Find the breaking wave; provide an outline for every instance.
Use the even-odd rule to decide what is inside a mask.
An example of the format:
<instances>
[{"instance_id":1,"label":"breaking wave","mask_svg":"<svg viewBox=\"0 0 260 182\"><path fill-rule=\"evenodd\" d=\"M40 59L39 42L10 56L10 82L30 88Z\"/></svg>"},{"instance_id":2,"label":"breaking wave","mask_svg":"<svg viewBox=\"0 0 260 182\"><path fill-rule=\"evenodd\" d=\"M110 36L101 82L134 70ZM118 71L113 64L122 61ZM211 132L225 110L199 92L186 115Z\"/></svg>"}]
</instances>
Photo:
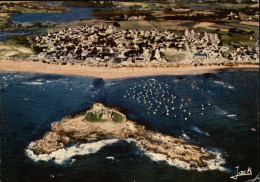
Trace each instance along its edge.
<instances>
[{"instance_id":1,"label":"breaking wave","mask_svg":"<svg viewBox=\"0 0 260 182\"><path fill-rule=\"evenodd\" d=\"M223 82L221 81L214 81L214 83L221 85L226 88L233 89L234 89L234 86L231 85Z\"/></svg>"},{"instance_id":2,"label":"breaking wave","mask_svg":"<svg viewBox=\"0 0 260 182\"><path fill-rule=\"evenodd\" d=\"M236 114L229 114L225 116L228 116L226 117L232 118L236 120L238 119Z\"/></svg>"},{"instance_id":3,"label":"breaking wave","mask_svg":"<svg viewBox=\"0 0 260 182\"><path fill-rule=\"evenodd\" d=\"M208 137L211 135L207 132L205 131L204 131L199 128L195 126L194 127L193 125L192 130L200 134L202 134Z\"/></svg>"},{"instance_id":4,"label":"breaking wave","mask_svg":"<svg viewBox=\"0 0 260 182\"><path fill-rule=\"evenodd\" d=\"M108 82L107 81L106 86L111 86L116 84L113 82Z\"/></svg>"},{"instance_id":5,"label":"breaking wave","mask_svg":"<svg viewBox=\"0 0 260 182\"><path fill-rule=\"evenodd\" d=\"M108 140L103 140L96 142L77 145L66 148L60 149L56 151L49 154L35 154L32 149L35 145L35 142L31 142L31 143L25 151L26 151L27 156L36 162L41 161L52 161L56 163L61 165L68 161L72 163L77 161L71 157L78 155L85 155L95 153L104 147L110 145L115 144L123 139L106 139ZM164 161L169 165L172 166L187 170L195 170L195 167L191 167L191 164L197 164L192 162L190 163L177 159L172 159L167 157L167 155L156 153L152 151L148 151L142 148L140 148L144 155L148 157L152 160L157 162ZM202 150L212 154L216 155L216 159L202 160L209 166L205 167L197 167L196 170L200 171L213 170L227 171L228 170L221 165L225 165L225 161L222 157L220 152L215 150L206 150L202 148ZM124 140L129 143L134 142L138 147L138 141L131 139ZM106 160L115 160L114 156L106 157Z\"/></svg>"},{"instance_id":6,"label":"breaking wave","mask_svg":"<svg viewBox=\"0 0 260 182\"><path fill-rule=\"evenodd\" d=\"M23 78L25 76L21 75L14 75L14 78Z\"/></svg>"},{"instance_id":7,"label":"breaking wave","mask_svg":"<svg viewBox=\"0 0 260 182\"><path fill-rule=\"evenodd\" d=\"M195 163L189 163L178 159L171 159L167 157L167 156L163 154L159 154L151 151L145 151L145 155L152 159L152 160L156 162L160 162L164 161L168 164L172 166L175 166L182 169L190 170L194 170L195 169L191 167L191 164L194 164L195 166ZM207 152L212 154L216 155L216 159L202 160L209 166L205 167L197 167L196 170L201 171L211 170L228 171L225 167L221 166L225 164L225 160L222 158L222 154L220 152L211 150L207 150ZM206 149L201 149L204 150Z\"/></svg>"},{"instance_id":8,"label":"breaking wave","mask_svg":"<svg viewBox=\"0 0 260 182\"><path fill-rule=\"evenodd\" d=\"M26 151L27 156L36 162L41 161L52 161L58 164L62 164L67 161L68 161L73 157L77 155L83 155L95 153L105 146L107 146L118 142L119 141L121 140L117 139L109 139L107 140L102 140L97 142L89 143L82 144L73 146L66 148L60 149L56 151L49 154L38 154L38 155L33 152L32 148L34 148L35 144L35 142L31 142L31 143L25 151Z\"/></svg>"},{"instance_id":9,"label":"breaking wave","mask_svg":"<svg viewBox=\"0 0 260 182\"><path fill-rule=\"evenodd\" d=\"M217 114L222 115L227 115L228 114L227 111L224 110L215 105L214 107L215 109Z\"/></svg>"},{"instance_id":10,"label":"breaking wave","mask_svg":"<svg viewBox=\"0 0 260 182\"><path fill-rule=\"evenodd\" d=\"M23 85L42 85L44 83L40 82L22 82Z\"/></svg>"},{"instance_id":11,"label":"breaking wave","mask_svg":"<svg viewBox=\"0 0 260 182\"><path fill-rule=\"evenodd\" d=\"M187 141L191 140L189 136L185 133L181 133L183 134L181 135L183 139L184 138L185 140L189 140Z\"/></svg>"},{"instance_id":12,"label":"breaking wave","mask_svg":"<svg viewBox=\"0 0 260 182\"><path fill-rule=\"evenodd\" d=\"M156 82L157 82L157 80L153 78L149 79L150 80Z\"/></svg>"}]
</instances>

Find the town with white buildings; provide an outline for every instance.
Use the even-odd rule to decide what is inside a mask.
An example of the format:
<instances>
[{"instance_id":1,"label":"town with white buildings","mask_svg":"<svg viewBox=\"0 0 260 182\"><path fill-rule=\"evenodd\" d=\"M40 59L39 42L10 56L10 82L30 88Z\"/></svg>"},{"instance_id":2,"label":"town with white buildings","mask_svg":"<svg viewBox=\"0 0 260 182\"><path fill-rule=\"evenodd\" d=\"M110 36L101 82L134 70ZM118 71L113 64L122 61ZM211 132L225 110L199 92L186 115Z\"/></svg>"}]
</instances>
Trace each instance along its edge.
<instances>
[{"instance_id":1,"label":"town with white buildings","mask_svg":"<svg viewBox=\"0 0 260 182\"><path fill-rule=\"evenodd\" d=\"M221 40L218 34L214 33L196 33L195 31L187 29L182 36L177 35L170 31L160 32L156 30L145 31L135 30L119 30L115 27L111 25L86 25L67 28L61 31L41 36L35 37L36 45L39 51L37 55L33 55L29 58L35 61L39 60L45 63L66 65L67 64L75 64L99 66L127 66L150 65L180 64L197 65L224 64L228 62L239 63L254 63L258 62L259 56L259 42L256 42L255 48L250 50L246 47L239 46L234 50L230 51L228 47L221 46ZM177 55L180 54L185 55L182 59L177 62L172 62L164 55Z\"/></svg>"}]
</instances>

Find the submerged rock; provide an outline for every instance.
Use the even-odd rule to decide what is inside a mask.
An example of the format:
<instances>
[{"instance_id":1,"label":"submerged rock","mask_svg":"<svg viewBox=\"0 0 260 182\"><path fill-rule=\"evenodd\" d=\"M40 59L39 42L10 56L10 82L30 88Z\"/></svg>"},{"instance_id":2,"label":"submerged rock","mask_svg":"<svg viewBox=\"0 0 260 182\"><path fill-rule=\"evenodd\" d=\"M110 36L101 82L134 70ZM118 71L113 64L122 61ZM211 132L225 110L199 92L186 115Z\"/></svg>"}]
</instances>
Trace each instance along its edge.
<instances>
[{"instance_id":1,"label":"submerged rock","mask_svg":"<svg viewBox=\"0 0 260 182\"><path fill-rule=\"evenodd\" d=\"M94 104L88 112L87 110L87 114L64 118L59 122L52 123L52 131L46 133L43 139L33 142L35 144L31 146L31 150L38 154L49 154L60 149L65 148L73 142L88 142L99 141L103 139L117 138L126 140L130 139L136 141L138 147L146 151L150 151L159 154L161 154L172 160L176 160L186 162L189 166L189 168L194 169L202 167L206 169L209 165L209 160L216 159L216 155L205 151L200 147L195 145L187 144L183 139L167 135L146 129L145 127L134 122L126 119L125 115L114 109L108 108L101 104ZM92 117L86 117L90 112L98 115L101 113L107 113L106 116L95 117L95 122L87 120ZM113 120L113 113L117 113L120 117L120 122Z\"/></svg>"}]
</instances>

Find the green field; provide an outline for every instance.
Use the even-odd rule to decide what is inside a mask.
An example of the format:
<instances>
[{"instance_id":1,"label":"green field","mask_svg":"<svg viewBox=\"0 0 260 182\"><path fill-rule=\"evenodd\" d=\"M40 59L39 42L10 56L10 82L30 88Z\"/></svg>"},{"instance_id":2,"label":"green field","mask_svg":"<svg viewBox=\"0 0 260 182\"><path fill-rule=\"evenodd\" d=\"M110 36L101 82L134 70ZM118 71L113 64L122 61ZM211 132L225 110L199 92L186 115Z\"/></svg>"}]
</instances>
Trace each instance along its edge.
<instances>
[{"instance_id":1,"label":"green field","mask_svg":"<svg viewBox=\"0 0 260 182\"><path fill-rule=\"evenodd\" d=\"M247 25L235 23L225 23L223 24L217 24L210 26L217 29L219 28L219 29L223 28L222 29L239 28L238 29L250 32L251 31L259 31L259 28L260 27Z\"/></svg>"},{"instance_id":2,"label":"green field","mask_svg":"<svg viewBox=\"0 0 260 182\"><path fill-rule=\"evenodd\" d=\"M48 33L56 32L62 30L66 29L64 28L74 27L80 25L78 26L89 25L93 25L102 24L106 25L113 24L113 21L108 21L95 19L91 19L89 20L78 20L69 22L61 23L58 24L53 27L48 29Z\"/></svg>"},{"instance_id":3,"label":"green field","mask_svg":"<svg viewBox=\"0 0 260 182\"><path fill-rule=\"evenodd\" d=\"M250 40L250 37L253 35L244 35L233 33L229 34L223 35L222 36L223 45L224 45L228 46L230 41L230 43L234 43L242 45L248 45L249 47L253 47L254 45L254 40Z\"/></svg>"},{"instance_id":4,"label":"green field","mask_svg":"<svg viewBox=\"0 0 260 182\"><path fill-rule=\"evenodd\" d=\"M15 24L13 23L9 20L10 16L8 13L0 13L0 30L2 31L6 31L13 30L15 28Z\"/></svg>"},{"instance_id":5,"label":"green field","mask_svg":"<svg viewBox=\"0 0 260 182\"><path fill-rule=\"evenodd\" d=\"M191 21L181 20L174 20L162 21L158 21L152 20L151 23L159 30L157 31L161 31L172 30L178 32L182 32L194 24L195 23Z\"/></svg>"},{"instance_id":6,"label":"green field","mask_svg":"<svg viewBox=\"0 0 260 182\"><path fill-rule=\"evenodd\" d=\"M133 20L131 21L123 21L119 22L120 26L120 28L118 29L123 30L127 30L125 29L133 30L137 29L139 30L143 30L145 31L153 29L153 27L145 20Z\"/></svg>"},{"instance_id":7,"label":"green field","mask_svg":"<svg viewBox=\"0 0 260 182\"><path fill-rule=\"evenodd\" d=\"M250 4L240 3L236 4L226 3L218 3L214 5L215 7L215 8L230 9L238 9L245 8L250 6Z\"/></svg>"}]
</instances>

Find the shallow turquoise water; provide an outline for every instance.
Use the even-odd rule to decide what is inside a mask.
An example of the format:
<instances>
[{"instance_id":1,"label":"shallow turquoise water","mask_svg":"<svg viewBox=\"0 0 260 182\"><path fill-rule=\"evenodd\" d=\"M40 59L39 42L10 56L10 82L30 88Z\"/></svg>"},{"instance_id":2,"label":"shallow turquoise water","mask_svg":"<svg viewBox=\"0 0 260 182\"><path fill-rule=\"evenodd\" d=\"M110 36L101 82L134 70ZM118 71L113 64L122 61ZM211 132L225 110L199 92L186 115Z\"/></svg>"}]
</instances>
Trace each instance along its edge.
<instances>
[{"instance_id":1,"label":"shallow turquoise water","mask_svg":"<svg viewBox=\"0 0 260 182\"><path fill-rule=\"evenodd\" d=\"M1 167L2 181L233 181L229 177L235 174L235 167L239 165L241 170L246 170L250 165L254 177L259 170L258 125L259 93L258 79L259 71L243 71L231 70L224 72L220 72L213 75L179 76L159 76L105 81L101 79L86 77L16 73L0 72L0 105L1 111L0 115L1 127ZM217 170L204 172L190 171L171 166L164 162L155 162L146 156L132 143L128 143L124 141L102 148L99 152L83 156L75 156L76 162L60 165L50 162L34 162L25 154L25 150L31 141L41 138L50 128L52 122L57 121L66 116L86 109L96 102L101 102L112 107L123 107L128 118L156 131L185 138L188 142L196 144L208 149L218 150L226 161L225 167L228 171L222 172ZM240 177L238 181L245 181L251 177ZM107 156L113 156L116 160L106 160Z\"/></svg>"}]
</instances>

